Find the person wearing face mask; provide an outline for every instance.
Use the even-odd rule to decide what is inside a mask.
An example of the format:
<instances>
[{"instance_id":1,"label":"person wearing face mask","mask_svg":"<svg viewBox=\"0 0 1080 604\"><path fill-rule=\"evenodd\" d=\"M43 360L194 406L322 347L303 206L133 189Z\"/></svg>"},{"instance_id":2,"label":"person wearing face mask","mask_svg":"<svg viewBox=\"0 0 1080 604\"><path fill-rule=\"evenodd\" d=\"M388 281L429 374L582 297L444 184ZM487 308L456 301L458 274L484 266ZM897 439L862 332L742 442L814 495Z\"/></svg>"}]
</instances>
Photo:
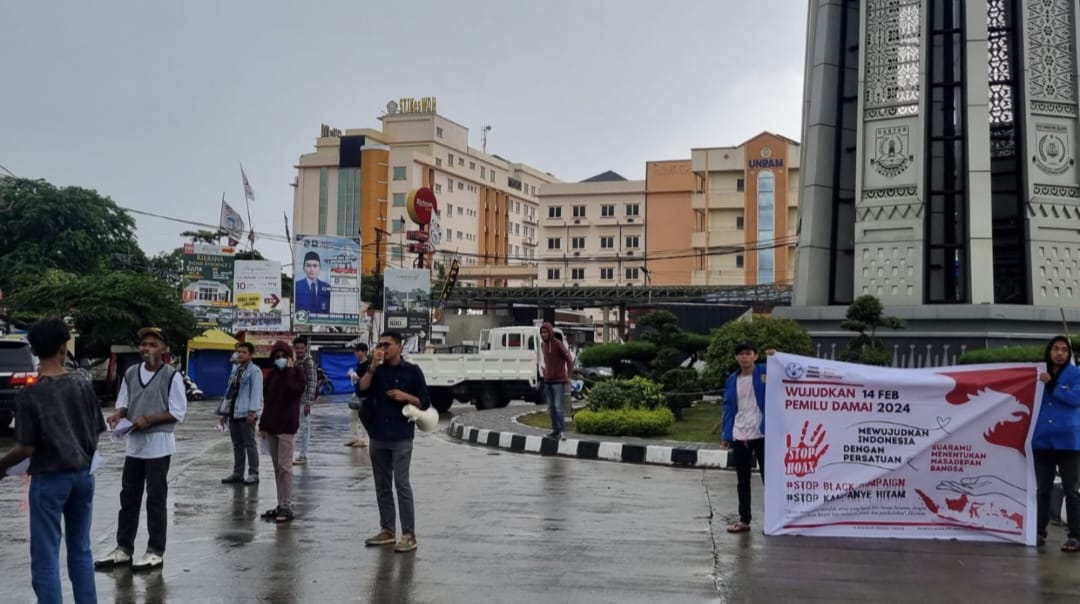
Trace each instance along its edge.
<instances>
[{"instance_id":1,"label":"person wearing face mask","mask_svg":"<svg viewBox=\"0 0 1080 604\"><path fill-rule=\"evenodd\" d=\"M260 438L267 438L277 489L277 506L265 512L261 517L280 523L290 522L294 517L292 507L292 467L294 442L300 423L301 399L307 384L307 376L302 368L295 365L292 349L287 342L279 340L272 346L271 357L274 366L267 375L263 386L263 413L259 424Z\"/></svg>"}]
</instances>

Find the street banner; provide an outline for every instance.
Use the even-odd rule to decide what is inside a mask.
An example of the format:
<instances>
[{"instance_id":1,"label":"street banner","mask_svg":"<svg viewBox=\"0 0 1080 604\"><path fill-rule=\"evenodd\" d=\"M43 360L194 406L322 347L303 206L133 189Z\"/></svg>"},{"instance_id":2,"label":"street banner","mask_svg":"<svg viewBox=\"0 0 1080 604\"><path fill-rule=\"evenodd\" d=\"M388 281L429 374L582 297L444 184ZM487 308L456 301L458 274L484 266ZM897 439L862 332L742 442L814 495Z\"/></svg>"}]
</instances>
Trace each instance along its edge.
<instances>
[{"instance_id":1,"label":"street banner","mask_svg":"<svg viewBox=\"0 0 1080 604\"><path fill-rule=\"evenodd\" d=\"M356 240L343 237L312 235L297 235L294 250L294 324L298 327L333 326L356 328L360 321L361 312L360 287L360 246Z\"/></svg>"},{"instance_id":2,"label":"street banner","mask_svg":"<svg viewBox=\"0 0 1080 604\"><path fill-rule=\"evenodd\" d=\"M896 369L851 364L779 353L768 358L766 392L765 533L847 537L951 539L1036 544L1035 484L1029 436L1042 394L1041 366L1030 364L975 365L926 369Z\"/></svg>"},{"instance_id":3,"label":"street banner","mask_svg":"<svg viewBox=\"0 0 1080 604\"><path fill-rule=\"evenodd\" d=\"M280 263L266 260L236 260L234 272L234 288L236 309L233 326L234 331L275 332L288 332L290 328L290 300L280 298L281 286L281 272Z\"/></svg>"},{"instance_id":4,"label":"street banner","mask_svg":"<svg viewBox=\"0 0 1080 604\"><path fill-rule=\"evenodd\" d=\"M201 243L186 243L183 248L182 265L182 303L195 316L198 326L205 329L216 328L231 333L234 313L233 302L233 276L235 247Z\"/></svg>"},{"instance_id":5,"label":"street banner","mask_svg":"<svg viewBox=\"0 0 1080 604\"><path fill-rule=\"evenodd\" d=\"M404 337L419 336L426 340L430 329L431 306L430 301L431 284L429 269L409 269L389 268L384 271L384 304L385 324L387 329L400 332Z\"/></svg>"}]
</instances>

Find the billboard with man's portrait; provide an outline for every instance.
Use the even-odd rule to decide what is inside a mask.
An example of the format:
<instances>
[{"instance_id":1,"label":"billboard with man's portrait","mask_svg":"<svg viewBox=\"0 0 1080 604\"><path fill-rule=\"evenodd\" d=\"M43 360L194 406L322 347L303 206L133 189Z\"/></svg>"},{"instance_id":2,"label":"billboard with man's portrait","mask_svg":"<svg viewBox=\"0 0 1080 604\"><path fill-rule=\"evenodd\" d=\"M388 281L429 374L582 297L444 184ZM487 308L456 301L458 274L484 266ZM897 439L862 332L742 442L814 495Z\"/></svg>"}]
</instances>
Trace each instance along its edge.
<instances>
[{"instance_id":1,"label":"billboard with man's portrait","mask_svg":"<svg viewBox=\"0 0 1080 604\"><path fill-rule=\"evenodd\" d=\"M360 284L360 247L357 241L343 237L312 235L297 235L294 244L294 273L293 320L296 327L332 326L353 327L358 325L361 313Z\"/></svg>"}]
</instances>

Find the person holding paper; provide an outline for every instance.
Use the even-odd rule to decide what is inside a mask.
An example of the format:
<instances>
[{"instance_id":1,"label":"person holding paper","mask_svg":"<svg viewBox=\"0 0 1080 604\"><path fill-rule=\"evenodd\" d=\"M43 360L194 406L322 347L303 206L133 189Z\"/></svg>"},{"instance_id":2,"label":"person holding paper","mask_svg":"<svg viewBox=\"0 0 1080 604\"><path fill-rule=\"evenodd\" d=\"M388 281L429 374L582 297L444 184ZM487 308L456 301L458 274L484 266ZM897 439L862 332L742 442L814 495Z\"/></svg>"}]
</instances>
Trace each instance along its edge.
<instances>
[{"instance_id":1,"label":"person holding paper","mask_svg":"<svg viewBox=\"0 0 1080 604\"><path fill-rule=\"evenodd\" d=\"M131 432L126 437L126 453L122 475L116 549L94 562L95 569L106 569L131 564L134 571L162 567L166 543L167 513L167 481L171 457L176 448L174 429L176 423L184 419L187 409L185 387L178 371L163 363L163 357L169 348L161 328L142 328L138 333L140 352L143 362L128 369L118 392L116 412L105 420L114 428L124 417L132 422ZM132 557L144 490L146 494L148 545L144 556L132 565Z\"/></svg>"},{"instance_id":2,"label":"person holding paper","mask_svg":"<svg viewBox=\"0 0 1080 604\"><path fill-rule=\"evenodd\" d=\"M97 602L90 542L90 536L95 480L92 474L92 462L97 451L98 437L106 428L89 374L83 369L69 370L64 367L70 331L60 318L46 318L36 322L29 328L28 337L32 351L39 359L38 383L19 392L17 398L16 446L0 460L0 479L13 466L29 458L28 472L32 477L28 496L30 533L31 582L39 602L61 602L62 594L59 566L59 552L62 525L66 537L68 574L71 581L76 602Z\"/></svg>"},{"instance_id":3,"label":"person holding paper","mask_svg":"<svg viewBox=\"0 0 1080 604\"><path fill-rule=\"evenodd\" d=\"M220 418L220 425L227 428L232 441L234 462L232 473L221 480L222 484L242 483L249 485L257 485L259 480L259 453L256 441L255 428L258 414L262 408L263 375L259 367L251 361L255 348L251 342L240 342L236 348L236 363L232 369L226 394L218 411ZM245 458L247 467L247 476L245 479Z\"/></svg>"}]
</instances>

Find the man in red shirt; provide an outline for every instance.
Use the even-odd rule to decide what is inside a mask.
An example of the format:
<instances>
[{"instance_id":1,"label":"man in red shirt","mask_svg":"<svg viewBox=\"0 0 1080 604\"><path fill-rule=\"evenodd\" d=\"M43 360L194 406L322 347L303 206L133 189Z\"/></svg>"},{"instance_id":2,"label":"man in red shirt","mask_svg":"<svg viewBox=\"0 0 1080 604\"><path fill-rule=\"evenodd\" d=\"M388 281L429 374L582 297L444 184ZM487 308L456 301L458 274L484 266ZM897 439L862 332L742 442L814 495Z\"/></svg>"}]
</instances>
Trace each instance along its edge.
<instances>
[{"instance_id":1,"label":"man in red shirt","mask_svg":"<svg viewBox=\"0 0 1080 604\"><path fill-rule=\"evenodd\" d=\"M574 364L573 358L566 346L560 341L554 337L554 329L550 323L544 322L540 328L541 346L543 362L543 393L544 399L548 406L552 424L552 431L546 437L557 439L565 438L564 399L573 374Z\"/></svg>"}]
</instances>

